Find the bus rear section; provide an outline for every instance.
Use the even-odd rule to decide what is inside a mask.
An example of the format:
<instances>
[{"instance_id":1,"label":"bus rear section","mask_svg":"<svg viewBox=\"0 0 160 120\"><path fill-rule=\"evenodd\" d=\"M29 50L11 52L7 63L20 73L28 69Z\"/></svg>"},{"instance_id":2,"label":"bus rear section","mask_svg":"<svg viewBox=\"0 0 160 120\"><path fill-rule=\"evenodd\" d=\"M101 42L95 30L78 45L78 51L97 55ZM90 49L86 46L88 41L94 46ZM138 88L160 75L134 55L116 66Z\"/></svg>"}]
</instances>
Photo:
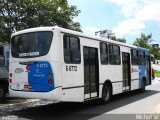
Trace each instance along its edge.
<instances>
[{"instance_id":1,"label":"bus rear section","mask_svg":"<svg viewBox=\"0 0 160 120\"><path fill-rule=\"evenodd\" d=\"M52 68L50 63L45 61L38 61L34 62L17 62L11 63L12 70L10 72L10 79L14 79L12 80L10 80L11 86L9 87L13 90L22 91L39 92L48 92L54 89L54 78ZM14 75L12 74L13 72L14 74Z\"/></svg>"},{"instance_id":2,"label":"bus rear section","mask_svg":"<svg viewBox=\"0 0 160 120\"><path fill-rule=\"evenodd\" d=\"M32 98L44 99L53 100L60 100L59 95L59 88L56 88L55 83L54 69L56 69L57 63L52 61L50 56L49 58L48 55L51 45L53 38L53 31L36 31L34 30L33 32L21 33L14 35L11 40L11 49L10 70L9 78L10 84L9 89L10 95L15 97ZM53 68L51 67L54 66Z\"/></svg>"}]
</instances>

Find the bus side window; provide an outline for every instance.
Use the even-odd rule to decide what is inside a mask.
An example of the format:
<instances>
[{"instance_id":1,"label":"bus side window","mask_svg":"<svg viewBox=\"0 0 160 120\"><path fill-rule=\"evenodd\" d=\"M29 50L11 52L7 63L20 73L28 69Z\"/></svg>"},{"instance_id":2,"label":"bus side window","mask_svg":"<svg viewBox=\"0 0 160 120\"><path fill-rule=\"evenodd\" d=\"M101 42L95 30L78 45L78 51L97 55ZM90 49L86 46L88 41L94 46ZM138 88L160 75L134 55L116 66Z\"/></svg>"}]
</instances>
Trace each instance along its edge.
<instances>
[{"instance_id":1,"label":"bus side window","mask_svg":"<svg viewBox=\"0 0 160 120\"><path fill-rule=\"evenodd\" d=\"M64 59L65 63L78 64L81 62L80 47L80 43L79 38L74 36L64 35L63 39L64 43Z\"/></svg>"},{"instance_id":2,"label":"bus side window","mask_svg":"<svg viewBox=\"0 0 160 120\"><path fill-rule=\"evenodd\" d=\"M139 65L139 54L138 50L134 49L131 49L131 57L132 65Z\"/></svg>"},{"instance_id":3,"label":"bus side window","mask_svg":"<svg viewBox=\"0 0 160 120\"><path fill-rule=\"evenodd\" d=\"M145 54L145 52L141 50L139 52L139 65L146 65Z\"/></svg>"},{"instance_id":4,"label":"bus side window","mask_svg":"<svg viewBox=\"0 0 160 120\"><path fill-rule=\"evenodd\" d=\"M100 43L100 54L101 60L101 64L105 65L108 64L108 47L106 43Z\"/></svg>"},{"instance_id":5,"label":"bus side window","mask_svg":"<svg viewBox=\"0 0 160 120\"><path fill-rule=\"evenodd\" d=\"M121 64L120 53L120 47L117 45L110 44L109 47L109 61L111 65L120 65Z\"/></svg>"}]
</instances>

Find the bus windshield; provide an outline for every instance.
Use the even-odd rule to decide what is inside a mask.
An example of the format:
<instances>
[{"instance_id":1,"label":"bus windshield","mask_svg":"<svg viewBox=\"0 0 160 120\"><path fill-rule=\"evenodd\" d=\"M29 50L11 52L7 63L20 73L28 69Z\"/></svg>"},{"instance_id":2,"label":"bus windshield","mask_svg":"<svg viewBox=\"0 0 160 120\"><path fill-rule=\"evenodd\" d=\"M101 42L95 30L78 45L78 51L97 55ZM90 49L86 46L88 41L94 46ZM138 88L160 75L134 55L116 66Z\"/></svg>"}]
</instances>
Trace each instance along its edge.
<instances>
[{"instance_id":1,"label":"bus windshield","mask_svg":"<svg viewBox=\"0 0 160 120\"><path fill-rule=\"evenodd\" d=\"M53 37L53 33L49 31L39 31L37 32L33 32L17 35L12 37L11 42L11 53L13 57L18 58L29 58L34 57L43 56L47 54L50 48L51 42Z\"/></svg>"}]
</instances>

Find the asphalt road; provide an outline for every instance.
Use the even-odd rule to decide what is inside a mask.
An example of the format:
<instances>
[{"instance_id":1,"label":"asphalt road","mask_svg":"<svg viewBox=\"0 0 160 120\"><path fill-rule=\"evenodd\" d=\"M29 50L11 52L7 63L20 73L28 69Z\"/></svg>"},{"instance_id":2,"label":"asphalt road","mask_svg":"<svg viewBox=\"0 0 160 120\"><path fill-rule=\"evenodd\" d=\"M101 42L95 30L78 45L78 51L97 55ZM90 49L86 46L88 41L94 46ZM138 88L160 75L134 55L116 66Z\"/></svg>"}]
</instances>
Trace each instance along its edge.
<instances>
[{"instance_id":1,"label":"asphalt road","mask_svg":"<svg viewBox=\"0 0 160 120\"><path fill-rule=\"evenodd\" d=\"M46 103L41 101L41 102L35 100L35 101L30 100L30 102L22 103L24 102L18 102L13 108L11 103L10 107L6 105L9 105L5 103L0 104L2 106L0 107L1 115L0 120L4 116L14 116L18 117L18 120L24 120L22 119L29 120L79 120L84 120L88 119L95 120L99 119L100 120L135 120L144 118L145 119L149 118L152 119L160 120L160 80L155 80L152 85L147 87L146 92L142 93L138 93L137 91L127 93L113 96L112 100L109 104L101 105L99 101L93 101L82 103L57 103L55 104L50 102Z\"/></svg>"}]
</instances>

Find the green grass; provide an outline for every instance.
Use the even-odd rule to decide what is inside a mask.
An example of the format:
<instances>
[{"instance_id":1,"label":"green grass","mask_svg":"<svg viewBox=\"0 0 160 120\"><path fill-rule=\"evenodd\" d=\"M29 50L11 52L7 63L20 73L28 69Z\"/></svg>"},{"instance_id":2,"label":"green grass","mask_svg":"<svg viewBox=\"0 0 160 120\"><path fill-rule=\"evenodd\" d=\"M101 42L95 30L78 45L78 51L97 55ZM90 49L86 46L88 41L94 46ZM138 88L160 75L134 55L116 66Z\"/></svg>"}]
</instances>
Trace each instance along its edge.
<instances>
[{"instance_id":1,"label":"green grass","mask_svg":"<svg viewBox=\"0 0 160 120\"><path fill-rule=\"evenodd\" d=\"M160 77L160 71L154 70L155 77Z\"/></svg>"}]
</instances>

